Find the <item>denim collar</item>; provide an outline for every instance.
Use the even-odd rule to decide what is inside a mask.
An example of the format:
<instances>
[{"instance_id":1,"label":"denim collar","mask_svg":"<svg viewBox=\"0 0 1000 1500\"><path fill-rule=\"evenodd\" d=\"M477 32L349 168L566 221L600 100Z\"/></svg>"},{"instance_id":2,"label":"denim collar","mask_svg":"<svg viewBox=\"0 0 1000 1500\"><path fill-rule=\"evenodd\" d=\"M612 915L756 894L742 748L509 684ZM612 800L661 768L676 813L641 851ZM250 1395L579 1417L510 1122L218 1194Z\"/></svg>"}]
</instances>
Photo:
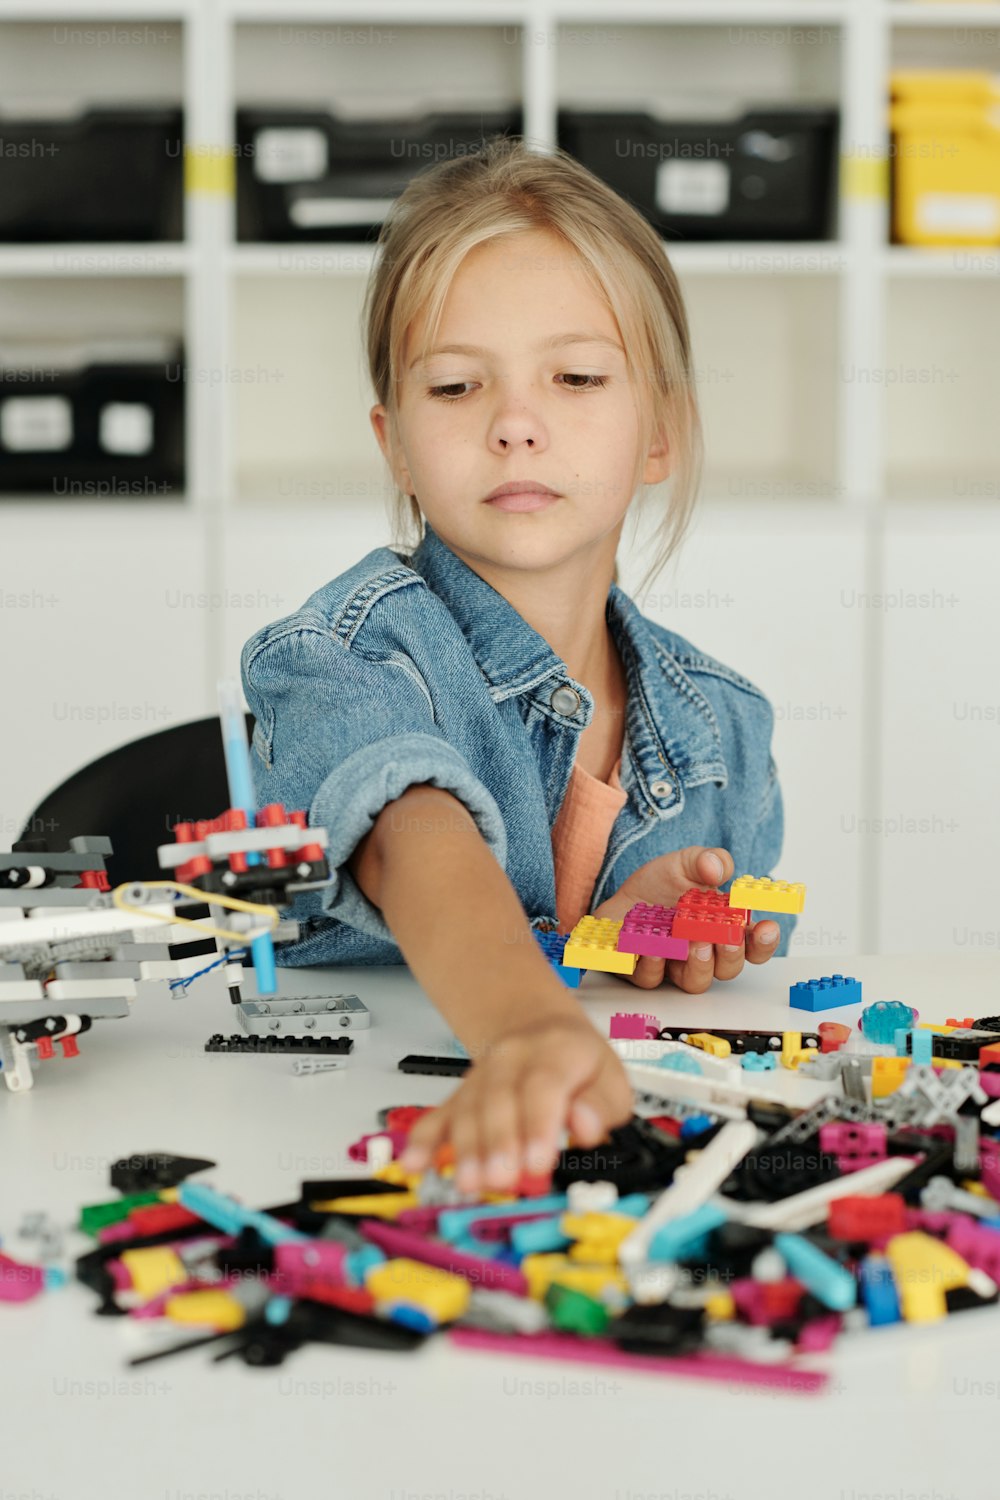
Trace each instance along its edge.
<instances>
[{"instance_id":1,"label":"denim collar","mask_svg":"<svg viewBox=\"0 0 1000 1500\"><path fill-rule=\"evenodd\" d=\"M619 584L611 583L605 614L622 659L628 685L627 730L639 783L650 808L659 813L673 812L682 789L714 780L724 787L728 780L718 722L711 704ZM593 698L585 686L570 677L565 663L506 599L451 550L425 521L424 537L408 561L446 606L464 635L496 701L515 695L528 695L538 709L564 725L583 731L593 718ZM555 714L549 701L556 686L571 686L580 696L580 706L574 714ZM627 786L625 756L623 752L622 781Z\"/></svg>"}]
</instances>

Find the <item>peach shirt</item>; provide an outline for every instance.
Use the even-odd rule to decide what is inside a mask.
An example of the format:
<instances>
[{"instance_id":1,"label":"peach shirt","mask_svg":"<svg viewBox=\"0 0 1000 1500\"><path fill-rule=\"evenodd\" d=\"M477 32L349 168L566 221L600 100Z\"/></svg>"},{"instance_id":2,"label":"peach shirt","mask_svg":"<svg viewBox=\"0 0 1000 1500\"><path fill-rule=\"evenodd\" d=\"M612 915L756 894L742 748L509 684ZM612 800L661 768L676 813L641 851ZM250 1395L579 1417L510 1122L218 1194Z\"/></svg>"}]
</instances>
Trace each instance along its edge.
<instances>
[{"instance_id":1,"label":"peach shirt","mask_svg":"<svg viewBox=\"0 0 1000 1500\"><path fill-rule=\"evenodd\" d=\"M556 911L560 932L568 933L582 916L588 914L596 880L602 865L612 827L628 796L619 779L620 755L606 783L595 778L575 763L563 802L552 830L556 893Z\"/></svg>"}]
</instances>

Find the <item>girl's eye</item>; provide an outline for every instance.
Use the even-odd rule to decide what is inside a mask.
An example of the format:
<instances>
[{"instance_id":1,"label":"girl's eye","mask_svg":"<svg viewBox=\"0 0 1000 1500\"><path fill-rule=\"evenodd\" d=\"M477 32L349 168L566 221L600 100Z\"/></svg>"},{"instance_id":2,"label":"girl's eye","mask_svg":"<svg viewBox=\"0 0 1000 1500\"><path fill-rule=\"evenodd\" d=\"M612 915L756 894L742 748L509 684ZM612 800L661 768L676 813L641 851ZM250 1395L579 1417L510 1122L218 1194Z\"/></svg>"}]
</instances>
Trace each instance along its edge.
<instances>
[{"instance_id":1,"label":"girl's eye","mask_svg":"<svg viewBox=\"0 0 1000 1500\"><path fill-rule=\"evenodd\" d=\"M570 384L566 388L575 391L583 391L605 387L608 377L601 375L582 374L569 372L559 378L572 382L583 382L579 384ZM460 399L465 392L464 388L470 382L457 382L431 387L429 393L432 397L446 401L454 401Z\"/></svg>"},{"instance_id":2,"label":"girl's eye","mask_svg":"<svg viewBox=\"0 0 1000 1500\"><path fill-rule=\"evenodd\" d=\"M445 400L456 400L464 393L463 388L468 382L457 382L455 383L432 387L430 389L430 396Z\"/></svg>"},{"instance_id":3,"label":"girl's eye","mask_svg":"<svg viewBox=\"0 0 1000 1500\"><path fill-rule=\"evenodd\" d=\"M606 385L607 380L606 376L570 373L564 377L571 381L591 382L590 384L572 385L566 388L573 390L584 390L602 388Z\"/></svg>"}]
</instances>

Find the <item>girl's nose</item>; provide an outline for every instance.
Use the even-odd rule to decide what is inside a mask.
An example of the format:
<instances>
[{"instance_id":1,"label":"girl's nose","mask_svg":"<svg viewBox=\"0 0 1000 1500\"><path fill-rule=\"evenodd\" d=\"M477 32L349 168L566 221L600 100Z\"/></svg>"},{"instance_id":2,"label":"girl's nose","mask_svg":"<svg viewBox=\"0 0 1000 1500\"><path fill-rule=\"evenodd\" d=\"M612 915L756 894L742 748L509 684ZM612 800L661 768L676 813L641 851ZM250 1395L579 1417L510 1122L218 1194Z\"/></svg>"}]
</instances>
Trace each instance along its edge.
<instances>
[{"instance_id":1,"label":"girl's nose","mask_svg":"<svg viewBox=\"0 0 1000 1500\"><path fill-rule=\"evenodd\" d=\"M545 438L544 428L540 419L526 403L515 404L508 403L495 415L490 428L490 442L499 451L508 451L521 443L533 448L543 446Z\"/></svg>"}]
</instances>

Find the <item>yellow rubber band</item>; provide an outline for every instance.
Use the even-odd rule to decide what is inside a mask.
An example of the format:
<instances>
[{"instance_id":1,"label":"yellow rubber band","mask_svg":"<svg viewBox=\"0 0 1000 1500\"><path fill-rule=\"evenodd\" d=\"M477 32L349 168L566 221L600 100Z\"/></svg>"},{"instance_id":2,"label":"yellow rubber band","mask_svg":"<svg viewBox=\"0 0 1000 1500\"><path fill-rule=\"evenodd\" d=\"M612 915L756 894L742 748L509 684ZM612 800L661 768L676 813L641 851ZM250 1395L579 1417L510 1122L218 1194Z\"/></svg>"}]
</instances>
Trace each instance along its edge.
<instances>
[{"instance_id":1,"label":"yellow rubber band","mask_svg":"<svg viewBox=\"0 0 1000 1500\"><path fill-rule=\"evenodd\" d=\"M236 897L205 892L196 887L168 880L128 882L115 888L112 893L114 905L120 910L137 914L149 920L188 925L205 934L246 944L274 929L280 921L279 911L275 906L248 902ZM269 925L256 932L237 932L171 913L167 914L154 913L125 901L122 892L138 890L166 890L175 891L205 904L219 905L224 908L269 917Z\"/></svg>"}]
</instances>

